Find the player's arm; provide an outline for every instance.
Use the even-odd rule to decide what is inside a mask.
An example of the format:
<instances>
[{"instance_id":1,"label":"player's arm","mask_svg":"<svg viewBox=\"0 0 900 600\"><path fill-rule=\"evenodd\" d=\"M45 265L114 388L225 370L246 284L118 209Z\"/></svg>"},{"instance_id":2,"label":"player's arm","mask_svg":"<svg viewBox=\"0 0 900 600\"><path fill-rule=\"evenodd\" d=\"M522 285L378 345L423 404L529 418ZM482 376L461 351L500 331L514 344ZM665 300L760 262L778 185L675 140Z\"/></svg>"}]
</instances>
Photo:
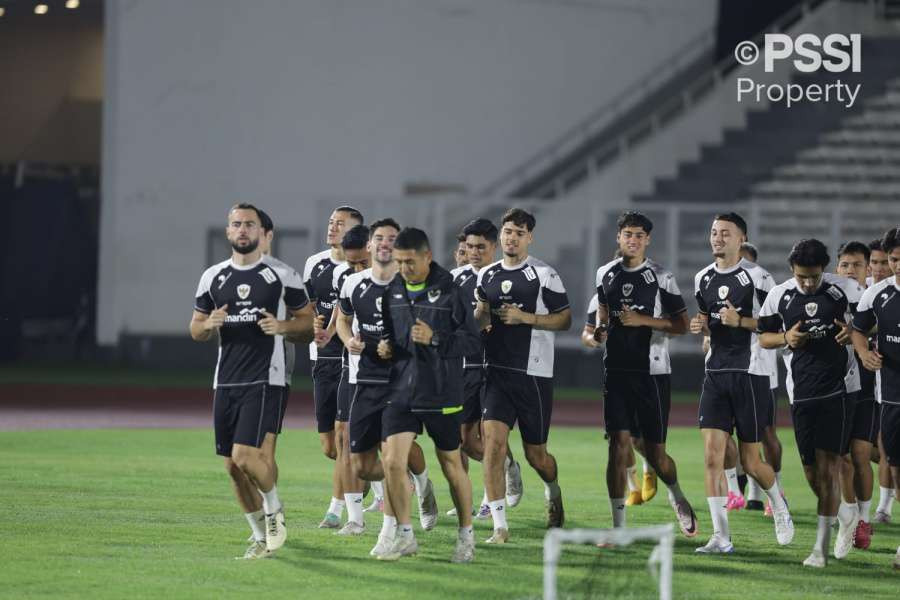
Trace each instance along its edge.
<instances>
[{"instance_id":1,"label":"player's arm","mask_svg":"<svg viewBox=\"0 0 900 600\"><path fill-rule=\"evenodd\" d=\"M664 317L654 317L631 310L626 306L623 306L623 310L619 318L623 326L630 327L645 327L671 335L682 335L688 331L689 323L686 310L683 310L677 314Z\"/></svg>"},{"instance_id":2,"label":"player's arm","mask_svg":"<svg viewBox=\"0 0 900 600\"><path fill-rule=\"evenodd\" d=\"M289 341L296 343L309 343L313 338L313 314L311 305L307 304L301 308L289 309L289 318L281 321L267 311L263 311L263 318L258 321L260 328L268 335L282 335Z\"/></svg>"},{"instance_id":3,"label":"player's arm","mask_svg":"<svg viewBox=\"0 0 900 600\"><path fill-rule=\"evenodd\" d=\"M872 308L872 295L867 292L857 306L857 310L852 316L851 342L863 365L867 370L876 371L882 367L882 357L878 351L869 349L869 339L877 330L877 321Z\"/></svg>"},{"instance_id":4,"label":"player's arm","mask_svg":"<svg viewBox=\"0 0 900 600\"><path fill-rule=\"evenodd\" d=\"M418 319L413 329L413 341L421 344L435 346L439 355L443 358L451 358L462 357L479 351L482 347L479 326L462 296L461 290L454 288L451 303L452 314L450 327L448 331L435 333L427 324ZM438 335L435 341L434 335Z\"/></svg>"},{"instance_id":5,"label":"player's arm","mask_svg":"<svg viewBox=\"0 0 900 600\"><path fill-rule=\"evenodd\" d=\"M721 323L728 327L745 329L751 331L757 331L758 327L758 319L748 316L740 315L736 307L728 300L726 300L726 307L719 311Z\"/></svg>"},{"instance_id":6,"label":"player's arm","mask_svg":"<svg viewBox=\"0 0 900 600\"><path fill-rule=\"evenodd\" d=\"M217 330L224 324L228 306L227 304L214 310L208 314L195 309L193 312L189 327L191 336L194 341L203 342L207 341L212 337L213 332Z\"/></svg>"}]
</instances>

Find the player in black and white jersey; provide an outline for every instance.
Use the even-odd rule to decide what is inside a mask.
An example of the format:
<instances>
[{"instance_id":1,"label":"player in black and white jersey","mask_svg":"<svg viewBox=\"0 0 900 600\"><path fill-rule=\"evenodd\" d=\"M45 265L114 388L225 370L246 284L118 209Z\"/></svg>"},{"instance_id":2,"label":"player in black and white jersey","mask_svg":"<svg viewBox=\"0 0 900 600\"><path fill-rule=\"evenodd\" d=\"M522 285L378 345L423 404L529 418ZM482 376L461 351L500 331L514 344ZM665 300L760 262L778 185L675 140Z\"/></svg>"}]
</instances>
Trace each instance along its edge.
<instances>
[{"instance_id":1,"label":"player in black and white jersey","mask_svg":"<svg viewBox=\"0 0 900 600\"><path fill-rule=\"evenodd\" d=\"M876 373L876 399L881 405L881 439L883 452L887 457L894 485L894 498L900 498L900 227L887 231L882 241L882 251L887 255L893 275L869 287L863 294L853 318L852 342L857 353L860 357L864 367ZM870 348L869 337L877 331L877 351ZM900 546L898 546L893 563L894 569L900 569Z\"/></svg>"},{"instance_id":2,"label":"player in black and white jersey","mask_svg":"<svg viewBox=\"0 0 900 600\"><path fill-rule=\"evenodd\" d=\"M478 275L476 290L477 306L474 313L484 334L487 371L483 413L485 482L495 531L487 543L505 543L509 536L506 514L505 486L503 469L510 430L518 422L526 458L545 483L548 527L561 527L565 521L556 460L546 449L552 410L554 343L554 332L567 330L571 325L571 311L563 284L554 268L528 255L536 220L529 212L513 207L502 216L500 237L503 259L482 269Z\"/></svg>"},{"instance_id":3,"label":"player in black and white jersey","mask_svg":"<svg viewBox=\"0 0 900 600\"><path fill-rule=\"evenodd\" d=\"M676 463L665 451L670 405L670 378L671 368L668 351L668 336L685 334L688 327L686 308L673 275L645 254L651 240L652 223L643 213L627 212L619 216L617 240L621 256L598 269L596 279L598 306L596 322L605 326L595 329L595 340L606 343L606 371L604 417L609 445L609 455L606 476L614 527L619 528L626 526L625 495L628 461L632 454L632 433L641 438L645 457L669 490L669 500L683 534L693 538L697 533L697 519L678 482Z\"/></svg>"},{"instance_id":4,"label":"player in black and white jersey","mask_svg":"<svg viewBox=\"0 0 900 600\"><path fill-rule=\"evenodd\" d=\"M335 268L345 262L341 242L345 231L351 227L363 224L363 215L356 209L349 206L339 206L329 216L326 233L326 244L330 247L311 256L306 261L303 273L303 280L308 295L315 308L315 324L317 331L327 326L337 302L337 297L332 288L332 275ZM337 458L335 428L338 385L341 373L341 356L342 346L339 339L331 338L328 343L320 347L315 342L309 345L309 356L313 363L312 374L315 411L321 448L325 456L333 460ZM319 528L339 528L343 511L344 491L341 486L341 475L336 461L332 476L332 499Z\"/></svg>"},{"instance_id":5,"label":"player in black and white jersey","mask_svg":"<svg viewBox=\"0 0 900 600\"><path fill-rule=\"evenodd\" d=\"M709 239L715 262L698 272L695 278L695 292L699 313L690 322L691 333L710 335L711 346L706 358L705 373L699 408L699 423L704 442L706 469L705 488L715 531L706 546L696 549L698 553L733 553L726 508L727 498L722 489L725 446L733 428L737 429L741 461L748 475L755 478L765 490L773 507L776 535L779 544L786 545L793 539L794 526L771 467L760 459L760 442L769 420L770 400L769 390L771 367L757 339L757 318L760 306L773 284L771 275L759 266L740 257L741 244L746 241L747 223L736 213L717 214L712 224Z\"/></svg>"},{"instance_id":6,"label":"player in black and white jersey","mask_svg":"<svg viewBox=\"0 0 900 600\"><path fill-rule=\"evenodd\" d=\"M879 500L873 520L876 523L889 523L892 518L892 509L894 502L894 485L887 459L878 441L878 458ZM893 276L887 256L882 245L882 239L874 239L869 243L870 255L868 270L867 288L888 278Z\"/></svg>"},{"instance_id":7,"label":"player in black and white jersey","mask_svg":"<svg viewBox=\"0 0 900 600\"><path fill-rule=\"evenodd\" d=\"M262 234L261 220L256 207L240 203L229 212L226 235L233 249L231 258L207 269L203 274L198 285L190 328L191 337L196 341L207 341L218 331L219 353L214 380L214 416L216 452L225 458L225 466L235 482L240 478L234 471L238 468L259 491L246 494L236 482L235 489L238 500L254 533L254 540L243 558L264 558L283 545L286 535L282 505L277 492L274 467L266 457L273 453L262 447L274 445L286 379L285 337L308 342L312 337L312 316L299 274L284 263L262 253L259 244ZM264 530L260 530L259 512L264 511ZM263 496L261 508L259 495Z\"/></svg>"},{"instance_id":8,"label":"player in black and white jersey","mask_svg":"<svg viewBox=\"0 0 900 600\"><path fill-rule=\"evenodd\" d=\"M880 409L875 401L875 373L860 366L858 357L860 390L855 399L847 452L843 454L841 464L842 500L838 515L847 521L853 512L858 513L859 517L853 543L854 547L865 549L869 547L873 530L870 521L874 479L870 462L877 449ZM841 245L838 251L837 274L855 281L864 289L866 285L867 267L871 252L866 244L858 241L850 241Z\"/></svg>"},{"instance_id":9,"label":"player in black and white jersey","mask_svg":"<svg viewBox=\"0 0 900 600\"><path fill-rule=\"evenodd\" d=\"M854 399L851 395L859 391L859 376L855 357L850 346L850 317L861 297L862 287L854 280L824 272L830 260L824 243L815 239L804 239L795 244L789 257L793 277L770 290L759 314L760 345L768 349L785 347L783 356L787 372L786 381L798 449L807 479L818 499L817 511L818 517L817 535L813 551L802 564L812 567L826 567L830 533L835 520L839 520L840 526L834 549L835 558L844 558L851 547L859 516L849 522L838 519L840 462L848 444Z\"/></svg>"},{"instance_id":10,"label":"player in black and white jersey","mask_svg":"<svg viewBox=\"0 0 900 600\"><path fill-rule=\"evenodd\" d=\"M393 245L400 228L392 218L372 222L368 247L371 254L372 267L347 276L341 287L339 301L339 312L336 325L337 333L349 352L349 381L354 390L349 410L348 436L354 477L372 482L384 480L384 470L378 455L382 440L382 413L390 397L391 363L378 357L377 347L384 331L383 312L386 290L398 269L392 257ZM437 507L432 483L429 479L421 447L414 442L408 461L409 471L419 498L420 525L426 530L432 529L437 522ZM386 553L392 546L398 523L385 493L383 509L385 517L378 541L370 554L376 557ZM347 534L358 534L365 531L361 507L361 490L359 490L360 509L351 514L345 527Z\"/></svg>"},{"instance_id":11,"label":"player in black and white jersey","mask_svg":"<svg viewBox=\"0 0 900 600\"><path fill-rule=\"evenodd\" d=\"M464 393L463 404L464 408L461 418L462 449L466 456L479 462L483 460L484 447L481 424L482 408L485 381L484 349L464 359ZM475 291L478 274L482 268L494 262L497 243L498 229L489 219L477 218L466 225L462 233L467 251L466 264L455 269L451 273L456 284L464 290L466 298L470 300L472 308L476 306ZM520 466L514 459L512 453L507 444L507 454L504 463L506 490L505 495L508 507L514 507L519 504L523 491ZM491 517L486 488L483 499L475 516L479 519L486 519Z\"/></svg>"},{"instance_id":12,"label":"player in black and white jersey","mask_svg":"<svg viewBox=\"0 0 900 600\"><path fill-rule=\"evenodd\" d=\"M455 265L454 269L463 267L469 263L465 232L463 231L458 234L456 238L457 242L453 257Z\"/></svg>"}]
</instances>

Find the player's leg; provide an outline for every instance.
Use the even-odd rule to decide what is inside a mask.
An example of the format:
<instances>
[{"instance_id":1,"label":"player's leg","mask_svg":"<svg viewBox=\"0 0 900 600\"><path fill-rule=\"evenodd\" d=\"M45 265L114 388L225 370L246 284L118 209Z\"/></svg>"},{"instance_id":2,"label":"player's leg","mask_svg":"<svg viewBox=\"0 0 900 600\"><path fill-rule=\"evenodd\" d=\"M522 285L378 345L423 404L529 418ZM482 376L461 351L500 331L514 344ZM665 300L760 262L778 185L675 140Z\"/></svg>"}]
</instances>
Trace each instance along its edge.
<instances>
[{"instance_id":1,"label":"player's leg","mask_svg":"<svg viewBox=\"0 0 900 600\"><path fill-rule=\"evenodd\" d=\"M637 475L636 464L636 444L643 445L639 432L630 432L630 440L631 450L627 454L627 458L625 471L626 493L625 506L634 506L643 504L643 499ZM642 453L641 457L645 465L648 464Z\"/></svg>"},{"instance_id":2,"label":"player's leg","mask_svg":"<svg viewBox=\"0 0 900 600\"><path fill-rule=\"evenodd\" d=\"M728 436L726 443L724 463L724 473L727 489L727 496L726 507L728 511L739 510L745 507L746 502L740 488L738 480L737 468L739 464L739 456L737 446L732 436Z\"/></svg>"},{"instance_id":3,"label":"player's leg","mask_svg":"<svg viewBox=\"0 0 900 600\"><path fill-rule=\"evenodd\" d=\"M403 431L405 428L394 413L401 412L389 406L385 411L384 420L384 430L385 440L382 446L386 496L397 520L397 532L393 543L388 551L377 556L381 560L395 560L405 555L411 555L417 553L417 546L411 522L409 483L408 476L410 453L416 435L415 431ZM414 425L418 430L418 422Z\"/></svg>"},{"instance_id":4,"label":"player's leg","mask_svg":"<svg viewBox=\"0 0 900 600\"><path fill-rule=\"evenodd\" d=\"M632 430L639 435L632 409L628 401L627 376L624 372L609 371L605 382L603 411L608 447L608 458L606 472L606 481L612 517L613 528L626 527L626 501L625 492L627 485L627 471L629 458L633 464L632 441Z\"/></svg>"},{"instance_id":5,"label":"player's leg","mask_svg":"<svg viewBox=\"0 0 900 600\"><path fill-rule=\"evenodd\" d=\"M768 426L764 429L762 443L765 460L772 468L775 474L776 481L783 496L785 495L782 483L781 476L783 449L781 442L777 435L776 421L777 415L777 398L776 389L770 387L771 403L771 410L769 414ZM754 499L762 490L755 481L749 484L755 488L752 492ZM770 503L766 505L766 515L770 516L772 512ZM754 509L759 508L754 504Z\"/></svg>"},{"instance_id":6,"label":"player's leg","mask_svg":"<svg viewBox=\"0 0 900 600\"><path fill-rule=\"evenodd\" d=\"M726 504L727 500L724 478L724 462L727 440L733 427L734 418L728 394L731 381L725 374L707 373L704 379L700 400L698 419L704 446L704 469L705 491L713 525L713 532L707 544L696 549L697 553L730 553L734 550L731 542Z\"/></svg>"},{"instance_id":7,"label":"player's leg","mask_svg":"<svg viewBox=\"0 0 900 600\"><path fill-rule=\"evenodd\" d=\"M639 437L635 437L635 432L633 432L632 438L632 444L636 452L642 456L642 477L640 490L642 503L650 502L655 496L657 492L657 476L655 471L649 466L644 453L643 442Z\"/></svg>"},{"instance_id":8,"label":"player's leg","mask_svg":"<svg viewBox=\"0 0 900 600\"><path fill-rule=\"evenodd\" d=\"M808 401L815 412L814 434L815 454L815 479L817 486L818 504L817 508L818 522L816 545L804 565L819 567L825 566L831 527L836 519L839 526L834 546L834 558L843 559L853 546L853 538L859 522L859 512L855 504L846 506L844 510L839 510L841 503L841 473L842 457L849 451L849 438L855 399L847 394L837 398Z\"/></svg>"},{"instance_id":9,"label":"player's leg","mask_svg":"<svg viewBox=\"0 0 900 600\"><path fill-rule=\"evenodd\" d=\"M339 528L345 503L340 466L337 461L337 445L335 429L338 390L342 371L340 361L332 360L317 360L314 365L312 375L315 412L321 450L326 457L335 461L332 468L332 494L329 506L319 528Z\"/></svg>"},{"instance_id":10,"label":"player's leg","mask_svg":"<svg viewBox=\"0 0 900 600\"><path fill-rule=\"evenodd\" d=\"M436 525L438 518L438 509L433 484L430 479L423 451L420 445L413 441L408 457L408 469L409 477L413 483L418 502L420 525L424 531L430 531ZM421 433L421 429L417 429L415 433ZM417 426L421 427L420 423L416 421Z\"/></svg>"},{"instance_id":11,"label":"player's leg","mask_svg":"<svg viewBox=\"0 0 900 600\"><path fill-rule=\"evenodd\" d=\"M486 491L494 529L492 536L488 538L487 543L505 543L509 537L509 527L507 521L507 508L504 469L504 464L506 459L509 434L516 421L516 413L509 396L506 373L499 369L487 368L486 374L483 415L483 430L484 456L483 465L484 487Z\"/></svg>"},{"instance_id":12,"label":"player's leg","mask_svg":"<svg viewBox=\"0 0 900 600\"><path fill-rule=\"evenodd\" d=\"M892 511L894 499L894 483L884 446L881 433L880 431L878 444L879 454L878 474L879 488L879 501L874 520L877 523L890 523L892 519ZM884 405L879 405L881 412L880 420L883 428Z\"/></svg>"},{"instance_id":13,"label":"player's leg","mask_svg":"<svg viewBox=\"0 0 900 600\"><path fill-rule=\"evenodd\" d=\"M817 488L817 533L812 552L808 558L803 562L804 566L823 567L827 564L827 560L831 531L836 520L841 497L840 484L841 456L837 453L829 452L816 448L815 453L815 460L814 465ZM834 551L837 552L837 543Z\"/></svg>"},{"instance_id":14,"label":"player's leg","mask_svg":"<svg viewBox=\"0 0 900 600\"><path fill-rule=\"evenodd\" d=\"M871 542L871 537L874 531L871 525L871 506L874 482L874 478L870 460L877 437L878 429L878 416L875 400L871 398L856 402L854 411L849 443L850 457L853 469L853 478L852 482L859 518L859 522L854 538L854 546L863 549L868 548Z\"/></svg>"},{"instance_id":15,"label":"player's leg","mask_svg":"<svg viewBox=\"0 0 900 600\"><path fill-rule=\"evenodd\" d=\"M526 460L544 481L547 516L547 528L562 527L564 523L564 510L562 496L558 481L558 468L556 458L546 450L552 414L553 398L553 386L551 378L516 374L516 395L513 400L522 440Z\"/></svg>"}]
</instances>

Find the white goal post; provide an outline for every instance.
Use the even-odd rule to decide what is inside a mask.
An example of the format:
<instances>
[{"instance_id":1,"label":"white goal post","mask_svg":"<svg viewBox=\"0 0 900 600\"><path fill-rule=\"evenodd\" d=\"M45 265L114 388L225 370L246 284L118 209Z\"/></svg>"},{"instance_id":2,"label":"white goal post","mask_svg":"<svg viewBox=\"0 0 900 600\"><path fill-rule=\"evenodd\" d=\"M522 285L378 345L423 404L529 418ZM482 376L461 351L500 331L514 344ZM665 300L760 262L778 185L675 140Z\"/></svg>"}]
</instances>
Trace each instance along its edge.
<instances>
[{"instance_id":1,"label":"white goal post","mask_svg":"<svg viewBox=\"0 0 900 600\"><path fill-rule=\"evenodd\" d=\"M671 524L638 528L599 529L574 529L570 530L555 528L548 531L544 541L544 573L543 577L544 591L544 600L557 600L557 565L565 544L610 544L616 546L623 546L639 540L649 540L657 542L650 555L648 562L648 569L659 581L659 600L672 600L672 582L674 535L674 528Z\"/></svg>"}]
</instances>

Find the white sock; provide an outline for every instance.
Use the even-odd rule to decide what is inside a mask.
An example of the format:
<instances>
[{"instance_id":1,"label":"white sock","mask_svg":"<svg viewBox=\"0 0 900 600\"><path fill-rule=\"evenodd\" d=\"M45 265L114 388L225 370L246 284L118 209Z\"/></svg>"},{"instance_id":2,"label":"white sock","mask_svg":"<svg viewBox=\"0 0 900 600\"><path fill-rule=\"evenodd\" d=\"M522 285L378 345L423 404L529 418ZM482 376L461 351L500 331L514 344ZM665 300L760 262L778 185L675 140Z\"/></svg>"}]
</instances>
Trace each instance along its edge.
<instances>
[{"instance_id":1,"label":"white sock","mask_svg":"<svg viewBox=\"0 0 900 600\"><path fill-rule=\"evenodd\" d=\"M504 472L507 472L512 464L512 462L508 454L507 454L504 459Z\"/></svg>"},{"instance_id":2,"label":"white sock","mask_svg":"<svg viewBox=\"0 0 900 600\"><path fill-rule=\"evenodd\" d=\"M642 462L642 470L644 474L646 474L651 471L647 462L645 458Z\"/></svg>"},{"instance_id":3,"label":"white sock","mask_svg":"<svg viewBox=\"0 0 900 600\"><path fill-rule=\"evenodd\" d=\"M742 464L738 461L735 468L736 472L738 476L742 476L746 474L745 473L743 469Z\"/></svg>"},{"instance_id":4,"label":"white sock","mask_svg":"<svg viewBox=\"0 0 900 600\"><path fill-rule=\"evenodd\" d=\"M489 503L489 501L486 489L485 488L482 501L482 505L488 505Z\"/></svg>"},{"instance_id":5,"label":"white sock","mask_svg":"<svg viewBox=\"0 0 900 600\"><path fill-rule=\"evenodd\" d=\"M675 482L671 485L667 485L669 493L669 497L670 501L679 502L685 500L685 497L678 483Z\"/></svg>"},{"instance_id":6,"label":"white sock","mask_svg":"<svg viewBox=\"0 0 900 600\"><path fill-rule=\"evenodd\" d=\"M866 523L870 522L871 504L871 500L867 501L858 501L857 505L859 510L861 520Z\"/></svg>"},{"instance_id":7,"label":"white sock","mask_svg":"<svg viewBox=\"0 0 900 600\"><path fill-rule=\"evenodd\" d=\"M272 489L268 492L259 491L263 494L264 512L268 515L276 513L281 509L282 505L277 493L277 486L273 485Z\"/></svg>"},{"instance_id":8,"label":"white sock","mask_svg":"<svg viewBox=\"0 0 900 600\"><path fill-rule=\"evenodd\" d=\"M730 469L724 469L725 476L728 489L729 493L736 495L740 495L740 488L738 483L737 476L736 468L732 468Z\"/></svg>"},{"instance_id":9,"label":"white sock","mask_svg":"<svg viewBox=\"0 0 900 600\"><path fill-rule=\"evenodd\" d=\"M610 504L612 512L613 524L613 528L622 528L626 526L626 515L625 498L610 498Z\"/></svg>"},{"instance_id":10,"label":"white sock","mask_svg":"<svg viewBox=\"0 0 900 600\"><path fill-rule=\"evenodd\" d=\"M472 538L474 535L473 527L471 525L467 527L460 527L458 531L459 537L464 538Z\"/></svg>"},{"instance_id":11,"label":"white sock","mask_svg":"<svg viewBox=\"0 0 900 600\"><path fill-rule=\"evenodd\" d=\"M395 534L397 527L397 520L395 516L384 515L382 527L381 531L379 535L382 537L388 537L393 538Z\"/></svg>"},{"instance_id":12,"label":"white sock","mask_svg":"<svg viewBox=\"0 0 900 600\"><path fill-rule=\"evenodd\" d=\"M371 481L371 487L374 492L375 498L384 498L384 492L383 481Z\"/></svg>"},{"instance_id":13,"label":"white sock","mask_svg":"<svg viewBox=\"0 0 900 600\"><path fill-rule=\"evenodd\" d=\"M413 531L411 523L405 524L398 524L397 529L397 534L402 537L406 538L413 537Z\"/></svg>"},{"instance_id":14,"label":"white sock","mask_svg":"<svg viewBox=\"0 0 900 600\"><path fill-rule=\"evenodd\" d=\"M887 488L879 486L879 502L877 510L885 513L891 516L892 507L894 496L894 490L891 488Z\"/></svg>"},{"instance_id":15,"label":"white sock","mask_svg":"<svg viewBox=\"0 0 900 600\"><path fill-rule=\"evenodd\" d=\"M636 482L636 470L635 465L631 467L627 467L626 472L626 476L628 489L629 493L641 491Z\"/></svg>"},{"instance_id":16,"label":"white sock","mask_svg":"<svg viewBox=\"0 0 900 600\"><path fill-rule=\"evenodd\" d=\"M780 492L779 484L776 481L771 488L765 491L765 492L769 499L773 512L787 511L787 506Z\"/></svg>"},{"instance_id":17,"label":"white sock","mask_svg":"<svg viewBox=\"0 0 900 600\"><path fill-rule=\"evenodd\" d=\"M545 487L545 499L548 500L559 498L561 494L560 488L558 484L558 479L548 483L546 482L544 483Z\"/></svg>"},{"instance_id":18,"label":"white sock","mask_svg":"<svg viewBox=\"0 0 900 600\"><path fill-rule=\"evenodd\" d=\"M409 471L412 476L417 496L422 497L427 487L428 477L428 472L426 467L420 474L416 474Z\"/></svg>"},{"instance_id":19,"label":"white sock","mask_svg":"<svg viewBox=\"0 0 900 600\"><path fill-rule=\"evenodd\" d=\"M783 487L781 477L781 471L774 471L775 478L776 482L778 485L780 490L783 490Z\"/></svg>"},{"instance_id":20,"label":"white sock","mask_svg":"<svg viewBox=\"0 0 900 600\"><path fill-rule=\"evenodd\" d=\"M494 530L501 529L508 529L508 526L506 518L506 501L504 497L498 500L488 502L489 505L494 526Z\"/></svg>"},{"instance_id":21,"label":"white sock","mask_svg":"<svg viewBox=\"0 0 900 600\"><path fill-rule=\"evenodd\" d=\"M713 523L714 535L718 536L720 540L730 541L730 533L726 507L727 501L727 497L708 497L707 500Z\"/></svg>"},{"instance_id":22,"label":"white sock","mask_svg":"<svg viewBox=\"0 0 900 600\"><path fill-rule=\"evenodd\" d=\"M842 500L838 509L837 518L840 522L846 524L850 523L854 516L857 512L858 508L856 503L849 504Z\"/></svg>"},{"instance_id":23,"label":"white sock","mask_svg":"<svg viewBox=\"0 0 900 600\"><path fill-rule=\"evenodd\" d=\"M338 517L342 517L345 504L345 501L334 497L332 497L329 507L328 511L329 513L337 515Z\"/></svg>"},{"instance_id":24,"label":"white sock","mask_svg":"<svg viewBox=\"0 0 900 600\"><path fill-rule=\"evenodd\" d=\"M762 489L758 482L752 477L748 476L748 487L747 500L763 501L764 494Z\"/></svg>"},{"instance_id":25,"label":"white sock","mask_svg":"<svg viewBox=\"0 0 900 600\"><path fill-rule=\"evenodd\" d=\"M362 504L363 500L363 493L345 493L344 496L347 510L348 520L356 523L360 525L364 525L363 512L363 508Z\"/></svg>"},{"instance_id":26,"label":"white sock","mask_svg":"<svg viewBox=\"0 0 900 600\"><path fill-rule=\"evenodd\" d=\"M245 513L245 517L250 525L255 541L265 541L265 514L262 510L250 513Z\"/></svg>"},{"instance_id":27,"label":"white sock","mask_svg":"<svg viewBox=\"0 0 900 600\"><path fill-rule=\"evenodd\" d=\"M837 517L818 515L816 539L813 550L816 552L820 553L824 556L828 556L828 551L830 544L830 536L832 527Z\"/></svg>"}]
</instances>

